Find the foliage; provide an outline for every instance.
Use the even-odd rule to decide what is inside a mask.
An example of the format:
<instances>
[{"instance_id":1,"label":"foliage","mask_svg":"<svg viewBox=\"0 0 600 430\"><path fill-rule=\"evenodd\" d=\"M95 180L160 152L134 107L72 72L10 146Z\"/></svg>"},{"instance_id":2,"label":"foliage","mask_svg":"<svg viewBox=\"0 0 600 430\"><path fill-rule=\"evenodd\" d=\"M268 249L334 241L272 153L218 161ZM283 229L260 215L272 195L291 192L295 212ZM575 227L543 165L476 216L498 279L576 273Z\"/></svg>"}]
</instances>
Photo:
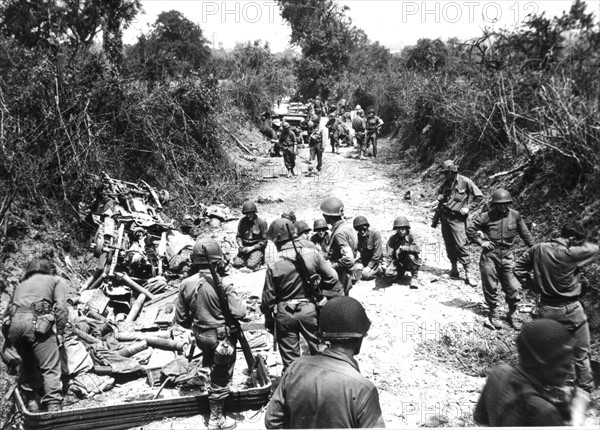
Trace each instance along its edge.
<instances>
[{"instance_id":1,"label":"foliage","mask_svg":"<svg viewBox=\"0 0 600 430\"><path fill-rule=\"evenodd\" d=\"M439 39L432 40L428 39L419 39L416 46L406 49L407 60L406 64L409 69L432 70L436 71L442 69L446 64L448 52L446 47L443 42Z\"/></svg>"}]
</instances>

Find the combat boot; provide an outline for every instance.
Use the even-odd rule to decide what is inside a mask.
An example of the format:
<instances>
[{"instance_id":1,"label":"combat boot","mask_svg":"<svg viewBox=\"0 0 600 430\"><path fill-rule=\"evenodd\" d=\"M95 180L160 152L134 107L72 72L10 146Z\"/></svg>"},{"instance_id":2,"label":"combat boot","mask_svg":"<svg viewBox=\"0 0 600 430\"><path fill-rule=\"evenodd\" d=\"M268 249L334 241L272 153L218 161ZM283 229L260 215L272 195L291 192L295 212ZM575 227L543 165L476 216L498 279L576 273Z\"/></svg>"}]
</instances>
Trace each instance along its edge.
<instances>
[{"instance_id":1,"label":"combat boot","mask_svg":"<svg viewBox=\"0 0 600 430\"><path fill-rule=\"evenodd\" d=\"M456 262L451 262L452 266L450 271L449 274L450 278L459 278L460 276L458 271L457 264Z\"/></svg>"},{"instance_id":2,"label":"combat boot","mask_svg":"<svg viewBox=\"0 0 600 430\"><path fill-rule=\"evenodd\" d=\"M209 400L210 412L210 416L208 426L208 430L231 430L236 428L237 424L235 420L231 418L223 416L224 400Z\"/></svg>"},{"instance_id":3,"label":"combat boot","mask_svg":"<svg viewBox=\"0 0 600 430\"><path fill-rule=\"evenodd\" d=\"M509 310L507 314L507 320L513 329L517 331L521 330L522 326L521 320L520 322L515 315L517 312L517 306L515 305L509 305Z\"/></svg>"},{"instance_id":4,"label":"combat boot","mask_svg":"<svg viewBox=\"0 0 600 430\"><path fill-rule=\"evenodd\" d=\"M494 315L490 314L488 318L489 319L489 323L493 328L497 330L501 330L503 327L502 323L500 321L497 316L498 315Z\"/></svg>"},{"instance_id":5,"label":"combat boot","mask_svg":"<svg viewBox=\"0 0 600 430\"><path fill-rule=\"evenodd\" d=\"M472 273L470 273L470 268L469 264L465 264L463 265L464 271L464 280L465 284L472 286L474 286L474 284L472 281Z\"/></svg>"},{"instance_id":6,"label":"combat boot","mask_svg":"<svg viewBox=\"0 0 600 430\"><path fill-rule=\"evenodd\" d=\"M418 289L421 284L419 280L418 273L416 270L415 272L413 272L411 277L410 279L409 288L412 289Z\"/></svg>"}]
</instances>

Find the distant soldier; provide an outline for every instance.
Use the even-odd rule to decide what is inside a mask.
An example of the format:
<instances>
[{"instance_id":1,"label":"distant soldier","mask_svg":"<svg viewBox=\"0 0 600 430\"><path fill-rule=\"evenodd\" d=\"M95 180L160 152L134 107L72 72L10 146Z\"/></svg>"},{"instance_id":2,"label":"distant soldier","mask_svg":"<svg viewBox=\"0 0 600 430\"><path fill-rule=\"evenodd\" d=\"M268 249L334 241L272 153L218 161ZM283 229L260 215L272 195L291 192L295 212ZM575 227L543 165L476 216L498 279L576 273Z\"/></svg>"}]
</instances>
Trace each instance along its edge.
<instances>
[{"instance_id":1,"label":"distant soldier","mask_svg":"<svg viewBox=\"0 0 600 430\"><path fill-rule=\"evenodd\" d=\"M314 111L316 115L320 117L324 116L324 106L322 101L321 100L320 96L317 95L314 102Z\"/></svg>"},{"instance_id":2,"label":"distant soldier","mask_svg":"<svg viewBox=\"0 0 600 430\"><path fill-rule=\"evenodd\" d=\"M312 133L314 130L314 122L310 120L310 118L308 114L307 114L300 124L302 143L307 144L309 143L309 138Z\"/></svg>"},{"instance_id":3,"label":"distant soldier","mask_svg":"<svg viewBox=\"0 0 600 430\"><path fill-rule=\"evenodd\" d=\"M377 142L379 133L381 128L384 123L379 117L375 115L374 109L369 109L368 116L366 120L366 135L365 142L366 140L365 148L368 148L371 143L373 146L373 157L377 157Z\"/></svg>"},{"instance_id":4,"label":"distant soldier","mask_svg":"<svg viewBox=\"0 0 600 430\"><path fill-rule=\"evenodd\" d=\"M437 213L441 222L442 234L446 249L447 256L451 263L450 277L459 278L457 263L461 263L464 269L465 283L471 284L470 271L470 257L467 248L466 223L470 210L478 204L483 198L483 194L471 179L458 174L458 169L452 160L446 160L442 165L441 171L445 179L438 191L438 208ZM437 225L435 219L432 225L434 229Z\"/></svg>"},{"instance_id":5,"label":"distant soldier","mask_svg":"<svg viewBox=\"0 0 600 430\"><path fill-rule=\"evenodd\" d=\"M373 280L380 273L382 268L383 250L381 235L379 231L370 228L368 220L363 216L357 216L353 221L353 227L357 232L358 240L357 249L360 255L354 269L359 271L361 280Z\"/></svg>"},{"instance_id":6,"label":"distant soldier","mask_svg":"<svg viewBox=\"0 0 600 430\"><path fill-rule=\"evenodd\" d=\"M34 413L39 412L38 400L41 396L41 407L49 412L62 411L63 387L61 379L61 366L59 356L59 348L63 343L63 337L67 323L67 305L66 300L67 282L61 278L52 275L52 268L47 260L35 258L27 264L23 280L15 288L10 303L7 308L8 316L3 323L2 332L6 339L14 346L22 360L19 379L19 385L24 394L28 411Z\"/></svg>"},{"instance_id":7,"label":"distant soldier","mask_svg":"<svg viewBox=\"0 0 600 430\"><path fill-rule=\"evenodd\" d=\"M359 158L363 160L364 151L366 151L366 122L364 116L364 111L360 108L352 120L352 127L354 131L358 147L359 154Z\"/></svg>"},{"instance_id":8,"label":"distant soldier","mask_svg":"<svg viewBox=\"0 0 600 430\"><path fill-rule=\"evenodd\" d=\"M318 249L322 254L324 258L327 258L330 239L327 222L323 219L317 219L314 221L313 228L314 234L310 238L311 242L312 242L316 245Z\"/></svg>"},{"instance_id":9,"label":"distant soldier","mask_svg":"<svg viewBox=\"0 0 600 430\"><path fill-rule=\"evenodd\" d=\"M589 393L593 390L594 382L591 367L590 357L591 351L589 326L585 312L579 300L582 290L580 276L581 268L596 259L600 253L600 247L586 240L585 234L576 226L567 224L562 227L559 237L549 242L534 245L517 260L514 270L515 277L524 285L531 285L535 293L539 295L539 303L537 313L538 317L553 319L564 325L574 338L574 345L576 381L581 388ZM531 277L529 271L533 271L533 283Z\"/></svg>"},{"instance_id":10,"label":"distant soldier","mask_svg":"<svg viewBox=\"0 0 600 430\"><path fill-rule=\"evenodd\" d=\"M500 298L496 287L499 282L505 294L505 299L509 307L507 319L513 328L520 329L520 322L514 317L520 300L519 293L519 284L513 273L514 263L512 248L518 234L528 247L533 246L533 237L518 211L508 208L512 202L512 198L509 192L503 189L497 189L492 193L491 210L483 213L467 224L467 237L482 248L480 267L484 297L489 309L489 322L494 329L501 329L502 325L498 318L498 305ZM484 237L480 237L480 231Z\"/></svg>"},{"instance_id":11,"label":"distant soldier","mask_svg":"<svg viewBox=\"0 0 600 430\"><path fill-rule=\"evenodd\" d=\"M283 151L283 157L285 166L288 172L286 176L296 175L294 170L296 162L297 146L297 139L295 134L288 122L283 122L282 127L282 132L279 139L279 144Z\"/></svg>"},{"instance_id":12,"label":"distant soldier","mask_svg":"<svg viewBox=\"0 0 600 430\"><path fill-rule=\"evenodd\" d=\"M316 168L319 173L322 168L323 153L324 151L322 130L317 127L311 134L309 138L310 161L317 160L317 164Z\"/></svg>"},{"instance_id":13,"label":"distant soldier","mask_svg":"<svg viewBox=\"0 0 600 430\"><path fill-rule=\"evenodd\" d=\"M362 339L366 336L371 324L362 305L356 299L349 297L336 297L326 303L322 310L319 325L319 331L323 339L330 343L330 347L319 355L299 358L287 369L267 407L265 415L265 428L362 428L385 427L377 389L372 382L360 374L359 368L354 356L360 353Z\"/></svg>"},{"instance_id":14,"label":"distant soldier","mask_svg":"<svg viewBox=\"0 0 600 430\"><path fill-rule=\"evenodd\" d=\"M343 219L344 209L344 204L338 197L328 197L319 205L326 223L331 225L331 235L328 250L328 259L337 273L344 290L344 294L347 296L353 284L356 280L353 275L353 268L356 261L357 241L357 236L351 225Z\"/></svg>"},{"instance_id":15,"label":"distant soldier","mask_svg":"<svg viewBox=\"0 0 600 430\"><path fill-rule=\"evenodd\" d=\"M236 427L235 419L223 416L224 403L230 392L230 384L236 360L236 338L227 325L221 305L209 267L210 263L222 264L223 254L219 245L214 239L199 239L194 246L192 253L192 275L181 282L175 310L175 322L185 328L192 329L197 346L202 352L202 366L211 368L209 394L210 417L208 425L209 430L229 430ZM241 319L246 316L246 303L238 295L232 284L225 284L223 289L231 314L234 318Z\"/></svg>"},{"instance_id":16,"label":"distant soldier","mask_svg":"<svg viewBox=\"0 0 600 430\"><path fill-rule=\"evenodd\" d=\"M326 123L326 127L328 130L328 134L332 150L332 154L333 153L339 154L340 140L339 142L340 136L340 120L336 117L335 113L330 113L328 122Z\"/></svg>"},{"instance_id":17,"label":"distant soldier","mask_svg":"<svg viewBox=\"0 0 600 430\"><path fill-rule=\"evenodd\" d=\"M272 222L268 231L268 238L275 243L278 253L277 261L268 265L266 273L261 304L261 310L265 315L265 324L269 331L273 332L273 325L277 325L275 332L283 364L283 373L289 365L301 355L300 344L300 334L308 344L311 355L315 355L317 351L317 343L316 332L318 327L316 303L316 298L310 294L308 287L304 283L299 272L296 253L288 229L293 235L295 230L290 221L280 218ZM299 250L306 265L308 278L317 274L321 280L320 286L332 296L341 294L341 286L338 281L337 273L328 265L317 250L304 247L298 239L296 246Z\"/></svg>"},{"instance_id":18,"label":"distant soldier","mask_svg":"<svg viewBox=\"0 0 600 430\"><path fill-rule=\"evenodd\" d=\"M419 285L418 280L419 270L422 264L420 257L421 249L414 236L410 233L410 222L405 216L399 216L394 219L393 228L395 232L389 239L386 245L383 267L386 278L394 280L401 280L407 271L411 273L410 288L417 289Z\"/></svg>"},{"instance_id":19,"label":"distant soldier","mask_svg":"<svg viewBox=\"0 0 600 430\"><path fill-rule=\"evenodd\" d=\"M257 216L257 208L254 202L246 201L242 207L242 212L245 216L239 221L236 239L238 246L238 255L232 260L232 265L237 268L245 266L252 270L256 270L262 263L264 259L264 254L267 243L267 223Z\"/></svg>"}]
</instances>

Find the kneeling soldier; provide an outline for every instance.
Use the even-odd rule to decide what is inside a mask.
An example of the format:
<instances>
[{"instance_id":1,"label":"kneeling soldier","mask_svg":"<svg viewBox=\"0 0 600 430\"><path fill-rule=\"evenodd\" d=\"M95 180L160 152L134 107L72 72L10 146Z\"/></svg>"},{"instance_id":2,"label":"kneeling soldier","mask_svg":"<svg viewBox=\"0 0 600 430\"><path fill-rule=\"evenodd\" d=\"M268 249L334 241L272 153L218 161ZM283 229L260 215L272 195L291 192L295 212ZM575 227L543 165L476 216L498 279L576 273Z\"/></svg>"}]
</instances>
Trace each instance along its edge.
<instances>
[{"instance_id":1,"label":"kneeling soldier","mask_svg":"<svg viewBox=\"0 0 600 430\"><path fill-rule=\"evenodd\" d=\"M357 249L361 255L355 265L355 270L360 271L360 279L365 280L373 280L380 272L383 255L383 249L381 237L379 231L371 229L368 220L363 216L357 216L353 222L354 229L357 231L358 241Z\"/></svg>"},{"instance_id":2,"label":"kneeling soldier","mask_svg":"<svg viewBox=\"0 0 600 430\"><path fill-rule=\"evenodd\" d=\"M410 224L407 218L403 216L399 216L394 220L393 227L396 233L389 238L386 247L384 260L385 274L386 278L391 279L399 280L403 278L406 272L411 272L410 288L418 289L418 273L421 265L421 261L419 255L421 251L419 246L414 237L410 232Z\"/></svg>"},{"instance_id":3,"label":"kneeling soldier","mask_svg":"<svg viewBox=\"0 0 600 430\"><path fill-rule=\"evenodd\" d=\"M245 216L239 221L236 239L239 248L238 255L232 260L232 265L237 268L246 266L248 269L255 270L261 265L264 259L264 254L267 243L266 233L267 231L267 223L257 216L257 208L254 202L248 201L242 205L242 212Z\"/></svg>"}]
</instances>

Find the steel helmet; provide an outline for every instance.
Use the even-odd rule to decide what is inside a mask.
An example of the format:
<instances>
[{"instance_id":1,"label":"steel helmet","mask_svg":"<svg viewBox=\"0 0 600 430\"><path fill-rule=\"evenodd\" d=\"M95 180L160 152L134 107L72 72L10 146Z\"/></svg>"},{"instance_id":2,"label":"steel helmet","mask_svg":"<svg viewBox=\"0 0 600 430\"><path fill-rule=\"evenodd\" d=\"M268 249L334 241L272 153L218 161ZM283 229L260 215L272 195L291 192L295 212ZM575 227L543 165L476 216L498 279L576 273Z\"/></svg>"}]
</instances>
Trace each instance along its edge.
<instances>
[{"instance_id":1,"label":"steel helmet","mask_svg":"<svg viewBox=\"0 0 600 430\"><path fill-rule=\"evenodd\" d=\"M524 325L516 341L520 364L528 368L543 366L550 366L566 355L573 354L573 339L566 327L562 324L554 320L541 318Z\"/></svg>"},{"instance_id":2,"label":"steel helmet","mask_svg":"<svg viewBox=\"0 0 600 430\"><path fill-rule=\"evenodd\" d=\"M442 172L450 171L453 172L458 172L458 168L457 167L452 160L447 160L443 162L441 169Z\"/></svg>"},{"instance_id":3,"label":"steel helmet","mask_svg":"<svg viewBox=\"0 0 600 430\"><path fill-rule=\"evenodd\" d=\"M291 240L296 232L294 225L290 220L283 218L278 218L271 223L268 229L267 234L267 238L275 243L285 242Z\"/></svg>"},{"instance_id":4,"label":"steel helmet","mask_svg":"<svg viewBox=\"0 0 600 430\"><path fill-rule=\"evenodd\" d=\"M404 216L399 216L397 217L396 217L393 224L393 228L394 230L400 228L409 228L410 230L410 224L408 218Z\"/></svg>"},{"instance_id":5,"label":"steel helmet","mask_svg":"<svg viewBox=\"0 0 600 430\"><path fill-rule=\"evenodd\" d=\"M353 221L353 225L354 229L357 229L358 227L366 225L368 228L370 225L366 217L362 216L356 216Z\"/></svg>"},{"instance_id":6,"label":"steel helmet","mask_svg":"<svg viewBox=\"0 0 600 430\"><path fill-rule=\"evenodd\" d=\"M362 109L360 105L358 103L355 108L355 110L361 110Z\"/></svg>"},{"instance_id":7,"label":"steel helmet","mask_svg":"<svg viewBox=\"0 0 600 430\"><path fill-rule=\"evenodd\" d=\"M493 204L508 203L512 203L512 198L510 194L507 190L503 189L497 189L492 192L491 199L492 197L491 203Z\"/></svg>"},{"instance_id":8,"label":"steel helmet","mask_svg":"<svg viewBox=\"0 0 600 430\"><path fill-rule=\"evenodd\" d=\"M358 115L360 115L364 114L364 111L362 109L358 109L357 112Z\"/></svg>"},{"instance_id":9,"label":"steel helmet","mask_svg":"<svg viewBox=\"0 0 600 430\"><path fill-rule=\"evenodd\" d=\"M250 201L247 201L243 203L242 209L242 213L244 214L252 212L257 212L257 208L254 202Z\"/></svg>"},{"instance_id":10,"label":"steel helmet","mask_svg":"<svg viewBox=\"0 0 600 430\"><path fill-rule=\"evenodd\" d=\"M39 258L35 258L30 261L26 267L25 272L24 279L26 279L33 275L33 274L40 273L51 275L52 273L52 268L49 261L44 259Z\"/></svg>"},{"instance_id":11,"label":"steel helmet","mask_svg":"<svg viewBox=\"0 0 600 430\"><path fill-rule=\"evenodd\" d=\"M201 238L196 241L192 251L191 260L192 264L207 264L210 262L221 262L223 258L223 254L220 246L218 242L211 238ZM207 262L206 254L208 254L208 260Z\"/></svg>"},{"instance_id":12,"label":"steel helmet","mask_svg":"<svg viewBox=\"0 0 600 430\"><path fill-rule=\"evenodd\" d=\"M286 130L290 128L290 124L286 121L284 121L282 125L283 129L287 129Z\"/></svg>"},{"instance_id":13,"label":"steel helmet","mask_svg":"<svg viewBox=\"0 0 600 430\"><path fill-rule=\"evenodd\" d=\"M335 118L335 114L334 113L330 113L329 116L329 118Z\"/></svg>"},{"instance_id":14,"label":"steel helmet","mask_svg":"<svg viewBox=\"0 0 600 430\"><path fill-rule=\"evenodd\" d=\"M328 229L328 226L325 220L321 218L322 219L316 219L314 222L313 226L313 230L317 231L318 230L324 230Z\"/></svg>"},{"instance_id":15,"label":"steel helmet","mask_svg":"<svg viewBox=\"0 0 600 430\"><path fill-rule=\"evenodd\" d=\"M375 111L373 108L371 108L368 110L368 114L369 114L373 113L374 115Z\"/></svg>"},{"instance_id":16,"label":"steel helmet","mask_svg":"<svg viewBox=\"0 0 600 430\"><path fill-rule=\"evenodd\" d=\"M307 223L303 221L296 221L294 224L297 234L300 235L304 233L312 231L311 230L311 229Z\"/></svg>"},{"instance_id":17,"label":"steel helmet","mask_svg":"<svg viewBox=\"0 0 600 430\"><path fill-rule=\"evenodd\" d=\"M343 339L362 338L366 336L371 324L366 314L364 307L354 298L347 296L335 297L328 301L321 310L319 326L320 330L320 334L323 339Z\"/></svg>"},{"instance_id":18,"label":"steel helmet","mask_svg":"<svg viewBox=\"0 0 600 430\"><path fill-rule=\"evenodd\" d=\"M344 212L344 204L339 198L335 197L328 197L320 204L320 209L324 215L335 216L343 216Z\"/></svg>"}]
</instances>

